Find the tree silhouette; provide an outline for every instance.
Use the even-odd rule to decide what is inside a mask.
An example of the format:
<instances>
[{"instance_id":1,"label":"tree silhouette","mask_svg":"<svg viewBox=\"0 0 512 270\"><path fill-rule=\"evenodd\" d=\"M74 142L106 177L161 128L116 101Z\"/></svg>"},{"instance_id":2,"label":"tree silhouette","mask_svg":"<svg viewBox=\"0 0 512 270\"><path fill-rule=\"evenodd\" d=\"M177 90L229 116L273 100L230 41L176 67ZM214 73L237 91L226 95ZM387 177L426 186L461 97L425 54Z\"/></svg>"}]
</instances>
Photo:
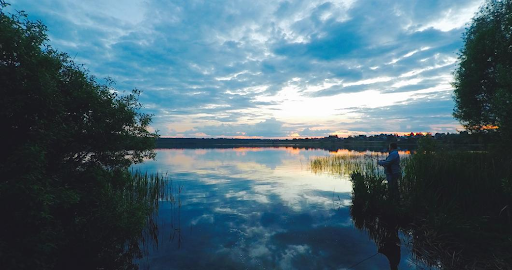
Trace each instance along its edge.
<instances>
[{"instance_id":1,"label":"tree silhouette","mask_svg":"<svg viewBox=\"0 0 512 270\"><path fill-rule=\"evenodd\" d=\"M119 255L137 241L125 242L134 234L140 234L150 209L150 203L132 200L134 177L127 169L131 164L155 156L152 150L157 135L146 130L152 118L140 111L142 105L138 101L139 91L135 90L130 94L119 96L113 90L113 82L109 80L104 84L100 84L81 66L75 63L65 54L51 48L47 42L46 27L39 21L31 22L23 12L11 14L4 11L8 4L0 1L0 118L2 150L0 157L0 210L2 217L0 236L0 263L3 269L114 268L108 256L118 256L114 260L131 263L131 258Z\"/></svg>"},{"instance_id":2,"label":"tree silhouette","mask_svg":"<svg viewBox=\"0 0 512 270\"><path fill-rule=\"evenodd\" d=\"M455 72L454 97L456 104L454 115L469 131L486 131L497 130L505 137L512 137L512 15L512 0L489 0L479 11L468 28L463 38L465 43L459 55L459 65Z\"/></svg>"}]
</instances>

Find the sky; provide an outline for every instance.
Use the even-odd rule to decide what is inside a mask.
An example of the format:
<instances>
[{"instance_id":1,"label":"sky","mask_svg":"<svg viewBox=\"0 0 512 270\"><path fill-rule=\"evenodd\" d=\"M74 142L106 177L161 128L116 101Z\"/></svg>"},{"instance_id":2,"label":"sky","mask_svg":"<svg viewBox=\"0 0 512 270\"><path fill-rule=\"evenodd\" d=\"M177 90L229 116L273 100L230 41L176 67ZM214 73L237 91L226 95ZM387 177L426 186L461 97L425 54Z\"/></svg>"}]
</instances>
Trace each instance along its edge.
<instances>
[{"instance_id":1,"label":"sky","mask_svg":"<svg viewBox=\"0 0 512 270\"><path fill-rule=\"evenodd\" d=\"M85 66L100 81L108 77L115 79L117 92L128 93L134 88L142 90L140 100L144 105L143 112L153 114L152 131L157 130L162 137L290 138L295 137L322 137L334 134L345 137L349 135L418 132L456 132L463 129L453 115L453 72L457 65L457 54L463 45L462 35L484 0L398 0L394 1L310 0L298 1L254 0L199 1L193 0L11 0L9 10L26 10L30 19L42 21L48 28L49 44Z\"/></svg>"}]
</instances>

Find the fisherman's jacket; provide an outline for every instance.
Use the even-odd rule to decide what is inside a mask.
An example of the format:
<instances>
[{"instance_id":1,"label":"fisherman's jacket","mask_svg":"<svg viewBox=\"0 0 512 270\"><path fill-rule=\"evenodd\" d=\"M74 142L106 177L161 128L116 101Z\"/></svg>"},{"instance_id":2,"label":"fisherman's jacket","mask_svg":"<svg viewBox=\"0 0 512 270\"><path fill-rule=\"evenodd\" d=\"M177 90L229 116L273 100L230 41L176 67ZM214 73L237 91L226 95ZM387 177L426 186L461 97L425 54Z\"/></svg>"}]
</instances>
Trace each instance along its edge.
<instances>
[{"instance_id":1,"label":"fisherman's jacket","mask_svg":"<svg viewBox=\"0 0 512 270\"><path fill-rule=\"evenodd\" d=\"M400 161L400 157L397 150L392 150L389 154L385 160L380 160L378 161L378 165L384 166L386 175L387 174L401 174Z\"/></svg>"}]
</instances>

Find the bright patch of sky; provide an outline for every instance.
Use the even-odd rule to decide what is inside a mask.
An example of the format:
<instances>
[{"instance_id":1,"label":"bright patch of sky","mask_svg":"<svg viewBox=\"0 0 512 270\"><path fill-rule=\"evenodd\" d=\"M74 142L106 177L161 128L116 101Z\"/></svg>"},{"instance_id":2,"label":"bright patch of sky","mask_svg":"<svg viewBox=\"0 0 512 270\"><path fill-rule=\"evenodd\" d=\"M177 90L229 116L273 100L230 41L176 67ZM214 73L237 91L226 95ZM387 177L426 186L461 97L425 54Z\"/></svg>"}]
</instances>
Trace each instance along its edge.
<instances>
[{"instance_id":1,"label":"bright patch of sky","mask_svg":"<svg viewBox=\"0 0 512 270\"><path fill-rule=\"evenodd\" d=\"M163 136L200 137L297 137L404 132L455 132L461 125L452 117L453 105L451 85L464 30L484 0L422 1L361 1L345 0L253 1L241 0L219 1L170 0L93 0L89 1L67 0L13 0L10 10L25 10L31 19L39 19L48 26L51 45L69 54L76 62L85 64L92 74L99 78L113 77L118 91L142 90L141 102L146 105L145 112L155 114L151 128Z\"/></svg>"}]
</instances>

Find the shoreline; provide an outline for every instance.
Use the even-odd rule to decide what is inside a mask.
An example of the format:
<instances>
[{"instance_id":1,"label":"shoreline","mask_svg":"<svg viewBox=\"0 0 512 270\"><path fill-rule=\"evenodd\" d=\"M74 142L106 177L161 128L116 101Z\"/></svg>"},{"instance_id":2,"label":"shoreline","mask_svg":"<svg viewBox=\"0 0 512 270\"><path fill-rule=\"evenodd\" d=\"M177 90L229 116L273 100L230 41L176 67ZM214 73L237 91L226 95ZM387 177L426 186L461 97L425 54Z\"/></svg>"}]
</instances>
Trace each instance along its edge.
<instances>
[{"instance_id":1,"label":"shoreline","mask_svg":"<svg viewBox=\"0 0 512 270\"><path fill-rule=\"evenodd\" d=\"M188 149L201 148L205 149L214 148L224 148L261 147L275 148L282 147L289 147L307 149L322 149L331 151L335 151L339 149L358 150L386 150L390 142L386 141L348 141L341 139L334 140L324 139L302 139L298 140L266 139L234 139L222 138L218 139L190 138L157 138L155 145L155 149ZM464 150L479 150L483 149L487 146L483 144L454 144L439 142L439 147L446 148L450 148ZM415 142L397 142L401 150L415 150L418 144Z\"/></svg>"}]
</instances>

